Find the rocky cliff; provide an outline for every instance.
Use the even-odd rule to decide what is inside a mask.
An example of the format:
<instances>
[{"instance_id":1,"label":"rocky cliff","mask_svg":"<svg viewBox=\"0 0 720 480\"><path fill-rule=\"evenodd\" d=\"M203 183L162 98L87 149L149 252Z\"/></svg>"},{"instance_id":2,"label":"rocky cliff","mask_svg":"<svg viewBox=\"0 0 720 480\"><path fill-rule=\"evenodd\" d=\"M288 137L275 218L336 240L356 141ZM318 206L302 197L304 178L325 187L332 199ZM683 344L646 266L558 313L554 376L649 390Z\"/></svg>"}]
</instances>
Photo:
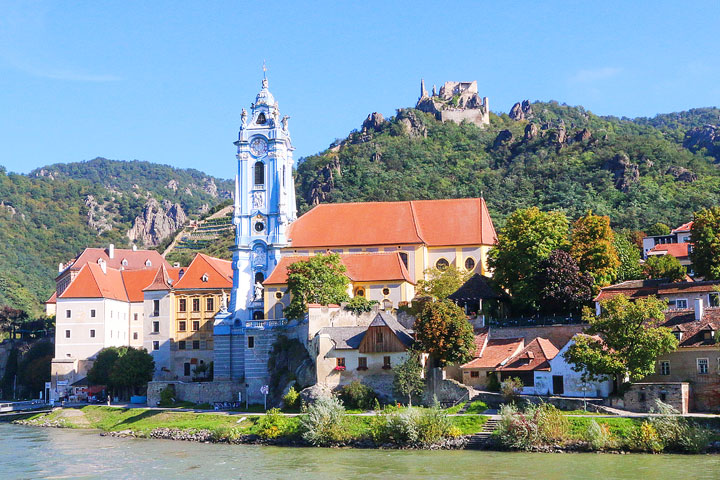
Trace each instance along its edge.
<instances>
[{"instance_id":1,"label":"rocky cliff","mask_svg":"<svg viewBox=\"0 0 720 480\"><path fill-rule=\"evenodd\" d=\"M182 227L187 220L187 216L179 204L164 200L161 205L156 199L151 198L146 203L142 213L136 217L131 228L127 233L130 242L145 246L154 246L159 244Z\"/></svg>"}]
</instances>

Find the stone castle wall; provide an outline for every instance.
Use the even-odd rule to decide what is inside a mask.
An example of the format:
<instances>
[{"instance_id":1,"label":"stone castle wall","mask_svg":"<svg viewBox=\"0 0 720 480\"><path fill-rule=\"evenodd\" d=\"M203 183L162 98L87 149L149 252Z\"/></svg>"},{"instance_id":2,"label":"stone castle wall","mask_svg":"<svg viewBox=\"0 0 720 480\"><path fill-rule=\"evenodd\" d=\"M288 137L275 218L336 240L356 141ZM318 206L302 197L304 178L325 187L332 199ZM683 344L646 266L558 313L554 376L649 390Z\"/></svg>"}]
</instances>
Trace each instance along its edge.
<instances>
[{"instance_id":1,"label":"stone castle wall","mask_svg":"<svg viewBox=\"0 0 720 480\"><path fill-rule=\"evenodd\" d=\"M647 413L656 407L656 399L670 405L683 414L688 413L689 409L690 391L689 383L685 382L667 382L665 383L635 383L631 385L628 391L624 394L622 398L611 398L612 406L630 411Z\"/></svg>"}]
</instances>

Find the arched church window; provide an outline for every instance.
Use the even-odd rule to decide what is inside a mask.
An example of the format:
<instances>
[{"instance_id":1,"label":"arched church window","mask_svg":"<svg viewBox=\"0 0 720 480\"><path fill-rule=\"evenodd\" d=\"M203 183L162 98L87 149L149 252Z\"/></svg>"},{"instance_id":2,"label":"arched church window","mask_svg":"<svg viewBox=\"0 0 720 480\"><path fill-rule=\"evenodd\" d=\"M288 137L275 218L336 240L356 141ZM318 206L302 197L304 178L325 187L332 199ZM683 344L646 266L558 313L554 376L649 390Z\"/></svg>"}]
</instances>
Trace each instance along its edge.
<instances>
[{"instance_id":1,"label":"arched church window","mask_svg":"<svg viewBox=\"0 0 720 480\"><path fill-rule=\"evenodd\" d=\"M263 273L261 272L257 272L255 275L255 283L260 283L261 285L265 278Z\"/></svg>"},{"instance_id":2,"label":"arched church window","mask_svg":"<svg viewBox=\"0 0 720 480\"><path fill-rule=\"evenodd\" d=\"M258 125L262 125L266 123L266 118L264 114L265 113L260 113L257 118L256 124L257 123Z\"/></svg>"},{"instance_id":3,"label":"arched church window","mask_svg":"<svg viewBox=\"0 0 720 480\"><path fill-rule=\"evenodd\" d=\"M253 320L263 320L264 318L264 312L259 310L257 310L253 312L253 317L252 315Z\"/></svg>"},{"instance_id":4,"label":"arched church window","mask_svg":"<svg viewBox=\"0 0 720 480\"><path fill-rule=\"evenodd\" d=\"M254 168L254 173L255 185L264 185L265 181L264 163L260 162L256 162Z\"/></svg>"},{"instance_id":5,"label":"arched church window","mask_svg":"<svg viewBox=\"0 0 720 480\"><path fill-rule=\"evenodd\" d=\"M365 295L365 290L362 288L357 288L355 291L355 296L360 297L364 297Z\"/></svg>"},{"instance_id":6,"label":"arched church window","mask_svg":"<svg viewBox=\"0 0 720 480\"><path fill-rule=\"evenodd\" d=\"M438 270L444 270L449 267L449 261L444 258L440 258L436 263L435 265Z\"/></svg>"},{"instance_id":7,"label":"arched church window","mask_svg":"<svg viewBox=\"0 0 720 480\"><path fill-rule=\"evenodd\" d=\"M284 306L283 304L278 302L275 306L274 309L274 318L277 319L282 319L283 317L283 312Z\"/></svg>"},{"instance_id":8,"label":"arched church window","mask_svg":"<svg viewBox=\"0 0 720 480\"><path fill-rule=\"evenodd\" d=\"M471 271L475 268L475 262L473 258L472 257L468 257L465 261L465 266L466 270Z\"/></svg>"}]
</instances>

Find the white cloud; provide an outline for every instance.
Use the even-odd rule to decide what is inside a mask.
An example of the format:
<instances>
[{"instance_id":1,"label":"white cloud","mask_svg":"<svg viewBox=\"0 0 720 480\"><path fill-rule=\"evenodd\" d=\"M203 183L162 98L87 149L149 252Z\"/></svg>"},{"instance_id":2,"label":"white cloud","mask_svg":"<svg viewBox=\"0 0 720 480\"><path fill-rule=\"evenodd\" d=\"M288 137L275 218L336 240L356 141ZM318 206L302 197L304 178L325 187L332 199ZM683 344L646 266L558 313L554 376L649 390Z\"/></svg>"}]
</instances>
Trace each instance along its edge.
<instances>
[{"instance_id":1,"label":"white cloud","mask_svg":"<svg viewBox=\"0 0 720 480\"><path fill-rule=\"evenodd\" d=\"M611 78L616 76L621 72L621 68L611 67L601 67L603 68L591 69L584 69L580 70L570 77L570 81L574 83L588 83Z\"/></svg>"}]
</instances>

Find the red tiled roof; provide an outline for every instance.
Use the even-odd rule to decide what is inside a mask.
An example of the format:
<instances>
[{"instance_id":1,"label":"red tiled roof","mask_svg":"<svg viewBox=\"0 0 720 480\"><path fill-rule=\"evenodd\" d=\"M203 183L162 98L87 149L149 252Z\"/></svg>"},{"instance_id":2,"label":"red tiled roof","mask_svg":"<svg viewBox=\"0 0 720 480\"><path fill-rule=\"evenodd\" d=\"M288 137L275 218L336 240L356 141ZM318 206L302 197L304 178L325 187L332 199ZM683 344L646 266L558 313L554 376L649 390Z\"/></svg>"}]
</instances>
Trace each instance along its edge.
<instances>
[{"instance_id":1,"label":"red tiled roof","mask_svg":"<svg viewBox=\"0 0 720 480\"><path fill-rule=\"evenodd\" d=\"M195 257L182 276L173 286L177 289L204 289L231 288L233 283L232 262L216 258L203 254L198 253ZM203 275L207 275L207 281L202 281Z\"/></svg>"},{"instance_id":2,"label":"red tiled roof","mask_svg":"<svg viewBox=\"0 0 720 480\"><path fill-rule=\"evenodd\" d=\"M48 304L56 304L57 296L57 292L53 292L53 293L49 299L44 303Z\"/></svg>"},{"instance_id":3,"label":"red tiled roof","mask_svg":"<svg viewBox=\"0 0 720 480\"><path fill-rule=\"evenodd\" d=\"M150 250L115 249L114 254L112 259L109 258L107 249L97 248L87 248L73 261L68 263L67 268L74 271L80 270L85 264L92 263L97 264L98 259L104 260L109 268L131 270L146 269L157 269L162 263L169 267L171 266L162 256L158 251ZM146 260L150 260L151 266L146 266ZM123 260L127 260L127 265L122 264Z\"/></svg>"},{"instance_id":4,"label":"red tiled roof","mask_svg":"<svg viewBox=\"0 0 720 480\"><path fill-rule=\"evenodd\" d=\"M648 251L648 255L663 255L668 254L676 258L685 258L689 257L689 253L690 243L668 243L666 244L658 244Z\"/></svg>"},{"instance_id":5,"label":"red tiled roof","mask_svg":"<svg viewBox=\"0 0 720 480\"><path fill-rule=\"evenodd\" d=\"M715 291L715 287L720 286L720 281L716 280L700 281L689 281L669 283L664 279L657 279L655 280L636 280L628 281L602 288L595 301L601 301L609 299L617 295L622 294L627 296L632 299L643 298L652 295L663 295L685 293L707 293Z\"/></svg>"},{"instance_id":6,"label":"red tiled roof","mask_svg":"<svg viewBox=\"0 0 720 480\"><path fill-rule=\"evenodd\" d=\"M695 313L691 310L670 311L665 313L665 321L662 325L674 331L683 332L680 341L679 347L691 347L712 346L716 345L714 338L708 339L704 338L703 331L711 329L715 331L720 330L720 308L716 307L705 308L702 319L699 321L695 320Z\"/></svg>"},{"instance_id":7,"label":"red tiled roof","mask_svg":"<svg viewBox=\"0 0 720 480\"><path fill-rule=\"evenodd\" d=\"M523 348L524 342L523 338L509 338L505 339L489 339L478 357L467 363L461 366L461 368L496 368L505 360L516 354Z\"/></svg>"},{"instance_id":8,"label":"red tiled roof","mask_svg":"<svg viewBox=\"0 0 720 480\"><path fill-rule=\"evenodd\" d=\"M533 340L517 354L510 359L506 364L498 368L499 371L522 371L545 370L550 370L549 360L553 359L559 351L549 340L537 337Z\"/></svg>"},{"instance_id":9,"label":"red tiled roof","mask_svg":"<svg viewBox=\"0 0 720 480\"><path fill-rule=\"evenodd\" d=\"M671 233L686 232L690 231L691 230L693 225L693 221L690 221L672 230Z\"/></svg>"},{"instance_id":10,"label":"red tiled roof","mask_svg":"<svg viewBox=\"0 0 720 480\"><path fill-rule=\"evenodd\" d=\"M341 261L347 267L346 276L353 282L405 281L414 284L398 252L385 252L381 253L361 253L341 255ZM310 258L306 256L288 256L282 258L273 271L263 283L266 285L287 284L288 267L295 262L306 261Z\"/></svg>"},{"instance_id":11,"label":"red tiled roof","mask_svg":"<svg viewBox=\"0 0 720 480\"><path fill-rule=\"evenodd\" d=\"M169 290L178 281L181 268L166 268L164 263L156 272L151 282L147 286L143 288L143 291L150 291Z\"/></svg>"},{"instance_id":12,"label":"red tiled roof","mask_svg":"<svg viewBox=\"0 0 720 480\"><path fill-rule=\"evenodd\" d=\"M432 246L473 245L494 245L498 239L485 202L481 197L468 199L426 200L395 202L373 202L324 204L318 205L292 223L288 229L292 248L353 246L360 245L426 244Z\"/></svg>"},{"instance_id":13,"label":"red tiled roof","mask_svg":"<svg viewBox=\"0 0 720 480\"><path fill-rule=\"evenodd\" d=\"M95 263L87 263L80 271L77 276L58 298L64 299L67 298L105 298L118 300L127 302L128 298L120 270L110 268L106 268L106 272L103 272L102 267Z\"/></svg>"}]
</instances>

